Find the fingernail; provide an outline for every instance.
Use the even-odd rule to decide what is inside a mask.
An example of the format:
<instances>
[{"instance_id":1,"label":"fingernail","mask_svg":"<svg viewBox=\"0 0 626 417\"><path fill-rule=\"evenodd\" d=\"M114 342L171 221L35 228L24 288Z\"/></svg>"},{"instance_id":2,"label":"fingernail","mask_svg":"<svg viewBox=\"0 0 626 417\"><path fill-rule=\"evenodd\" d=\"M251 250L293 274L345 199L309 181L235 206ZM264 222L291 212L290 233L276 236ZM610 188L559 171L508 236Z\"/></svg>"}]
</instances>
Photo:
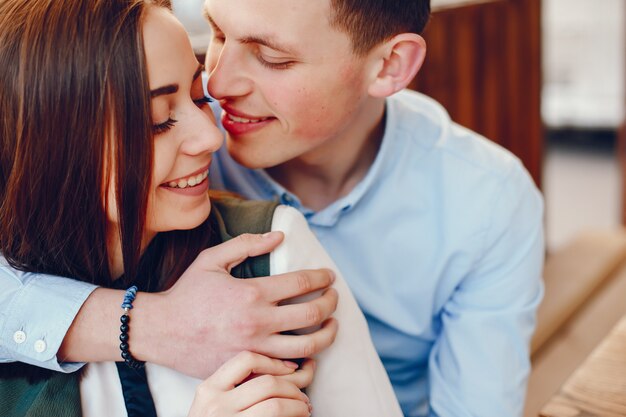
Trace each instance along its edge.
<instances>
[{"instance_id":1,"label":"fingernail","mask_svg":"<svg viewBox=\"0 0 626 417\"><path fill-rule=\"evenodd\" d=\"M334 271L331 270L330 273L331 271L331 283L334 283L336 279L336 275Z\"/></svg>"},{"instance_id":2,"label":"fingernail","mask_svg":"<svg viewBox=\"0 0 626 417\"><path fill-rule=\"evenodd\" d=\"M284 364L288 367L292 369L296 369L300 366L296 363L291 361L283 361Z\"/></svg>"},{"instance_id":3,"label":"fingernail","mask_svg":"<svg viewBox=\"0 0 626 417\"><path fill-rule=\"evenodd\" d=\"M262 234L261 237L264 238L270 237L276 232L269 232Z\"/></svg>"}]
</instances>

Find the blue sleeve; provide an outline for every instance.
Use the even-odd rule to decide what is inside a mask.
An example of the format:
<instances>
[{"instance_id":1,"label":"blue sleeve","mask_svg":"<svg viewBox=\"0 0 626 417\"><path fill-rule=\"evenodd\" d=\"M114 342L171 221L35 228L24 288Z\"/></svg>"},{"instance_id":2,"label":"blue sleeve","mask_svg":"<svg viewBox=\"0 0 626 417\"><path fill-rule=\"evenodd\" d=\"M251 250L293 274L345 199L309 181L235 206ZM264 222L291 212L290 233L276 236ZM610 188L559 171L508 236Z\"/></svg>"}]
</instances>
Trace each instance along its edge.
<instances>
[{"instance_id":1,"label":"blue sleeve","mask_svg":"<svg viewBox=\"0 0 626 417\"><path fill-rule=\"evenodd\" d=\"M18 361L61 372L73 372L81 367L83 363L60 363L57 353L70 326L84 302L97 286L66 278L21 272L13 269L0 256L0 362L13 362Z\"/></svg>"},{"instance_id":2,"label":"blue sleeve","mask_svg":"<svg viewBox=\"0 0 626 417\"><path fill-rule=\"evenodd\" d=\"M543 296L542 272L544 256L543 223L543 201L532 180L521 166L517 164L502 182L485 214L488 223L475 265L457 288L444 307L441 319L441 332L433 347L429 359L429 367L431 415L443 417L522 417L527 381L530 369L530 340L535 327L536 310Z\"/></svg>"}]
</instances>

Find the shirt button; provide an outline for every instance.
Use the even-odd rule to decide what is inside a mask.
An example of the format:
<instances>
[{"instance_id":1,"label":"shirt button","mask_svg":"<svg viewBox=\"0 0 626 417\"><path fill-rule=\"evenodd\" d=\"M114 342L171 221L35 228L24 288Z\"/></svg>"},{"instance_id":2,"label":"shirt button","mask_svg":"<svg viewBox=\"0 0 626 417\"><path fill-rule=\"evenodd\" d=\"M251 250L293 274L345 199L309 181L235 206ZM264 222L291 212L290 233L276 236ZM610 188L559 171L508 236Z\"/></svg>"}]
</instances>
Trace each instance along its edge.
<instances>
[{"instance_id":1,"label":"shirt button","mask_svg":"<svg viewBox=\"0 0 626 417\"><path fill-rule=\"evenodd\" d=\"M41 353L45 351L47 346L46 345L45 341L41 340L37 340L34 345L34 348L37 353Z\"/></svg>"},{"instance_id":2,"label":"shirt button","mask_svg":"<svg viewBox=\"0 0 626 417\"><path fill-rule=\"evenodd\" d=\"M20 330L21 331L16 331L13 336L14 343L21 344L26 341L26 333Z\"/></svg>"}]
</instances>

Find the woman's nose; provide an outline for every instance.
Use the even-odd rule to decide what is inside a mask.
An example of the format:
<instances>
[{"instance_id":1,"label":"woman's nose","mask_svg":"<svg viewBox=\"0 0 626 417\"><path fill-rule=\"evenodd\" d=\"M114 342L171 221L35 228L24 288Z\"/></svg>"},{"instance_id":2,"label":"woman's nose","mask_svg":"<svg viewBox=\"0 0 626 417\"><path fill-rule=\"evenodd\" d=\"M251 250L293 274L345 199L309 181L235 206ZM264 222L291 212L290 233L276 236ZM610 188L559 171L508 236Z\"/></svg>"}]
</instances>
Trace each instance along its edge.
<instances>
[{"instance_id":1,"label":"woman's nose","mask_svg":"<svg viewBox=\"0 0 626 417\"><path fill-rule=\"evenodd\" d=\"M222 132L217 127L211 110L207 104L206 109L196 109L189 124L185 139L180 150L189 155L199 155L205 153L211 153L217 151L223 142L224 136Z\"/></svg>"}]
</instances>

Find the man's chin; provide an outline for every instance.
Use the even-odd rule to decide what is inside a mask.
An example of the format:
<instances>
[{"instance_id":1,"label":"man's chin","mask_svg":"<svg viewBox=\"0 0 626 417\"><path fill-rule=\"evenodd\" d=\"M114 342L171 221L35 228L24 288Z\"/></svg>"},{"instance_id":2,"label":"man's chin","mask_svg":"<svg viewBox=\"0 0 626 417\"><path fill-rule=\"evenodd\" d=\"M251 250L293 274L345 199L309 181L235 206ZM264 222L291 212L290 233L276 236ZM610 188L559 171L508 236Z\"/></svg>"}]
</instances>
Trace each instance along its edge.
<instances>
[{"instance_id":1,"label":"man's chin","mask_svg":"<svg viewBox=\"0 0 626 417\"><path fill-rule=\"evenodd\" d=\"M266 156L250 150L242 149L237 146L228 146L228 150L231 157L239 164L249 169L264 169L273 167L281 163L279 162L275 162Z\"/></svg>"}]
</instances>

